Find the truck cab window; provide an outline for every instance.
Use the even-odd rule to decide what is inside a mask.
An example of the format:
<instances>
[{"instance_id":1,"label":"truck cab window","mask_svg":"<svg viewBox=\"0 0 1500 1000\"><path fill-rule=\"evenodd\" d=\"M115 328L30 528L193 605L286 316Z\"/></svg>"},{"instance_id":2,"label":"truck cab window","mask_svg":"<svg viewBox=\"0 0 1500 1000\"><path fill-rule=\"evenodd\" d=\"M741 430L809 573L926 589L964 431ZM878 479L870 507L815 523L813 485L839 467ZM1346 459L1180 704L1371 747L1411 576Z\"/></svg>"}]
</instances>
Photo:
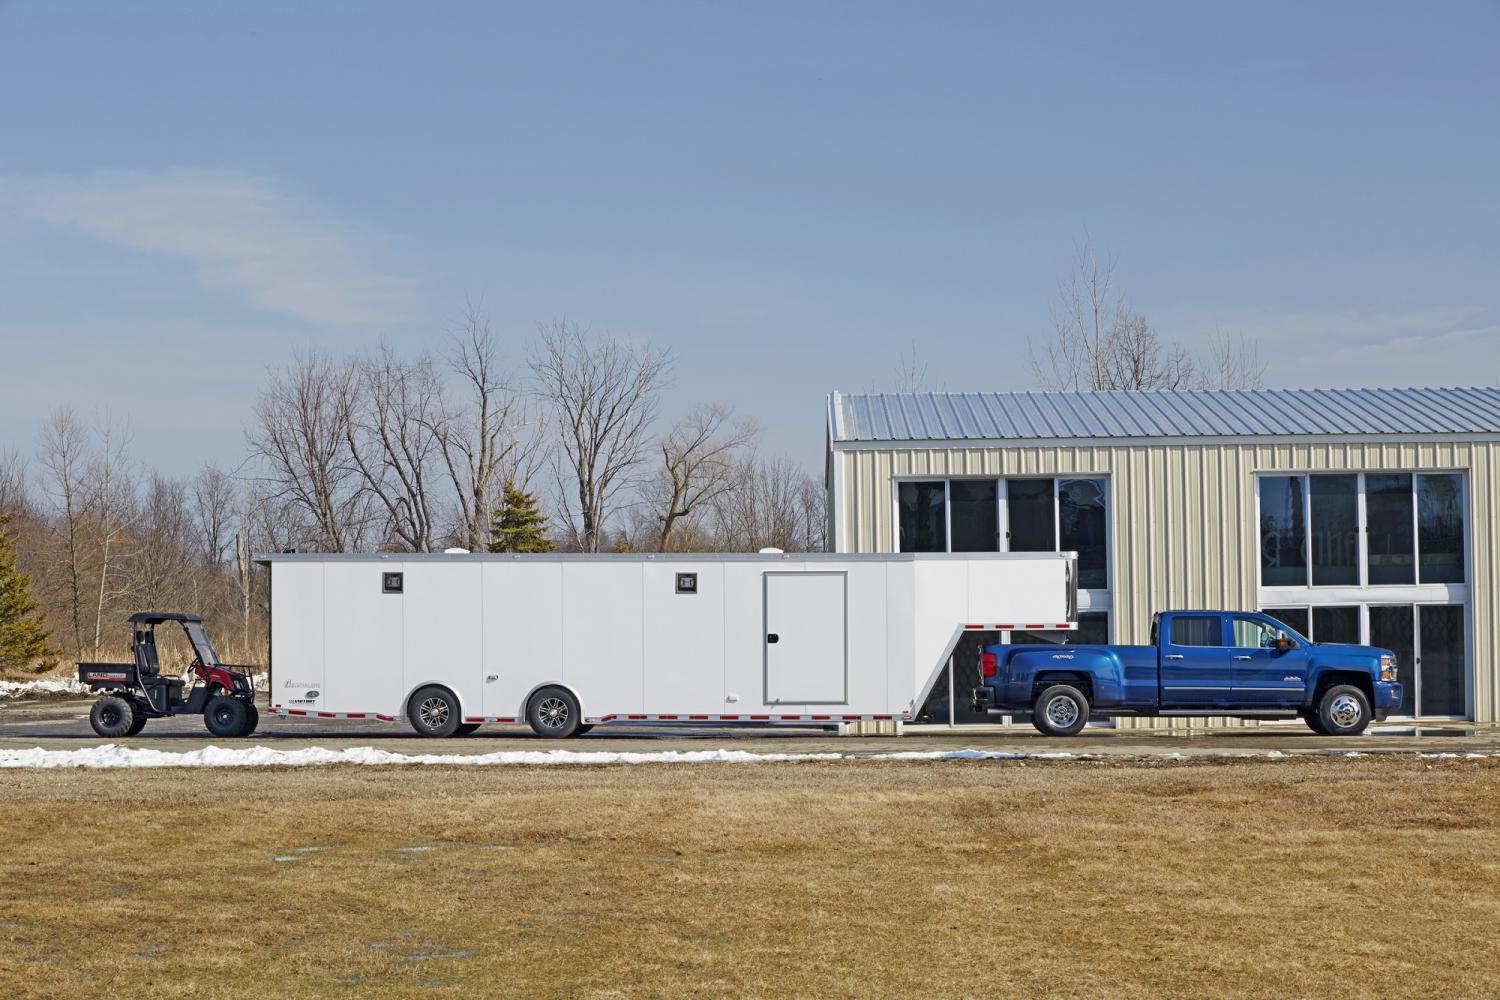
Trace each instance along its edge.
<instances>
[{"instance_id":1,"label":"truck cab window","mask_svg":"<svg viewBox=\"0 0 1500 1000\"><path fill-rule=\"evenodd\" d=\"M1281 630L1262 620L1244 617L1232 617L1231 622L1234 648L1272 648Z\"/></svg>"},{"instance_id":2,"label":"truck cab window","mask_svg":"<svg viewBox=\"0 0 1500 1000\"><path fill-rule=\"evenodd\" d=\"M1221 619L1216 616L1179 616L1171 618L1170 633L1171 644L1179 646L1222 646L1222 626Z\"/></svg>"}]
</instances>

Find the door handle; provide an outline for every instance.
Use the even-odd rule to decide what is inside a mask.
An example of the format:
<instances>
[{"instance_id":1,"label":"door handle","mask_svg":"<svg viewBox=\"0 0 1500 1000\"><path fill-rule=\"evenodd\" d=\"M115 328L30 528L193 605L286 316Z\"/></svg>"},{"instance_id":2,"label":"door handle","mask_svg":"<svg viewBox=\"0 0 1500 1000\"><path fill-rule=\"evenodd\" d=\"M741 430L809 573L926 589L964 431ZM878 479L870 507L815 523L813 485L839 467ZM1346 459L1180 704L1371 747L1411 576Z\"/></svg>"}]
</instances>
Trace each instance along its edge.
<instances>
[{"instance_id":1,"label":"door handle","mask_svg":"<svg viewBox=\"0 0 1500 1000\"><path fill-rule=\"evenodd\" d=\"M779 642L779 634L775 633L769 633L766 638L767 644L775 644Z\"/></svg>"},{"instance_id":2,"label":"door handle","mask_svg":"<svg viewBox=\"0 0 1500 1000\"><path fill-rule=\"evenodd\" d=\"M1232 658L1238 661L1248 661L1252 659L1252 657L1248 655L1237 655Z\"/></svg>"},{"instance_id":3,"label":"door handle","mask_svg":"<svg viewBox=\"0 0 1500 1000\"><path fill-rule=\"evenodd\" d=\"M1168 654L1165 658L1168 660L1180 660L1184 659L1184 654Z\"/></svg>"}]
</instances>

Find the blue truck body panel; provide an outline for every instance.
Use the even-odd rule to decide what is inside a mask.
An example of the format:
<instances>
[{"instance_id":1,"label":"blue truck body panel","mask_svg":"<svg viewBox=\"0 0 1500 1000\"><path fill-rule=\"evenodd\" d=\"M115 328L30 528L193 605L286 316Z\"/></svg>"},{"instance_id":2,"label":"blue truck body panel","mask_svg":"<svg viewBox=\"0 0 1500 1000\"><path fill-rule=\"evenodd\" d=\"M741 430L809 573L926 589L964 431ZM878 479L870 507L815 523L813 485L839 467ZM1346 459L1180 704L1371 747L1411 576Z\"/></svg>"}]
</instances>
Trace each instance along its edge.
<instances>
[{"instance_id":1,"label":"blue truck body panel","mask_svg":"<svg viewBox=\"0 0 1500 1000\"><path fill-rule=\"evenodd\" d=\"M1271 617L1250 612L1182 611L1159 614L1153 627L1154 646L996 645L984 650L993 660L993 673L975 693L975 704L998 712L1021 713L1030 710L1043 687L1068 683L1086 693L1093 715L1146 714L1305 715L1316 710L1318 697L1333 684L1349 684L1364 692L1377 720L1401 703L1393 651L1366 646L1310 642Z\"/></svg>"}]
</instances>

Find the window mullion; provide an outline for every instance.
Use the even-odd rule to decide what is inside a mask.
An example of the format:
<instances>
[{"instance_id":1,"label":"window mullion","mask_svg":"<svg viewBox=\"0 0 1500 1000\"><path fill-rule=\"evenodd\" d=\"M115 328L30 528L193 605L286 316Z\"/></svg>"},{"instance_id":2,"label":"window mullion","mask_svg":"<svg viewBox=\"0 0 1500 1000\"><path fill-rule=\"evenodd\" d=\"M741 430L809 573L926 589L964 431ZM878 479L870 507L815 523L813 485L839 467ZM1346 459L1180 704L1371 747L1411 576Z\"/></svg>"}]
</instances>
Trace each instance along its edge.
<instances>
[{"instance_id":1,"label":"window mullion","mask_svg":"<svg viewBox=\"0 0 1500 1000\"><path fill-rule=\"evenodd\" d=\"M1304 547L1305 585L1311 587L1314 579L1312 551L1313 537L1313 529L1311 517L1311 475L1305 475L1301 477L1303 485L1304 521Z\"/></svg>"}]
</instances>

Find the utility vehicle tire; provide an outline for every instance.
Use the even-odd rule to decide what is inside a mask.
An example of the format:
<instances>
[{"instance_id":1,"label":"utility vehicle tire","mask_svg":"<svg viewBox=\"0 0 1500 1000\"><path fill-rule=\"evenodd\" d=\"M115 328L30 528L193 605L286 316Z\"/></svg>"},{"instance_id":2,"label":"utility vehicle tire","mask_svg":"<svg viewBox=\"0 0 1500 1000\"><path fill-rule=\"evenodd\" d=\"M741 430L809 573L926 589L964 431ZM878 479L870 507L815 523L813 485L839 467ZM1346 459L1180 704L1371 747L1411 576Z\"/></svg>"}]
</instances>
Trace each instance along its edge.
<instances>
[{"instance_id":1,"label":"utility vehicle tire","mask_svg":"<svg viewBox=\"0 0 1500 1000\"><path fill-rule=\"evenodd\" d=\"M143 708L137 704L132 705L135 716L129 729L125 735L132 737L137 735L145 728L148 718Z\"/></svg>"},{"instance_id":2,"label":"utility vehicle tire","mask_svg":"<svg viewBox=\"0 0 1500 1000\"><path fill-rule=\"evenodd\" d=\"M1332 736L1349 736L1361 734L1370 723L1372 714L1368 699L1360 689L1351 685L1335 685L1327 690L1318 702L1317 715L1323 733Z\"/></svg>"},{"instance_id":3,"label":"utility vehicle tire","mask_svg":"<svg viewBox=\"0 0 1500 1000\"><path fill-rule=\"evenodd\" d=\"M216 695L209 699L204 710L204 720L207 728L212 735L223 738L237 738L246 735L249 719L247 703L242 699L229 695Z\"/></svg>"},{"instance_id":4,"label":"utility vehicle tire","mask_svg":"<svg viewBox=\"0 0 1500 1000\"><path fill-rule=\"evenodd\" d=\"M247 701L245 705L247 712L247 719L245 731L240 735L247 737L254 733L258 727L259 717L258 710L254 704Z\"/></svg>"},{"instance_id":5,"label":"utility vehicle tire","mask_svg":"<svg viewBox=\"0 0 1500 1000\"><path fill-rule=\"evenodd\" d=\"M568 738L577 734L582 724L580 708L576 699L568 690L558 687L548 687L536 692L528 704L526 720L537 735L552 738Z\"/></svg>"},{"instance_id":6,"label":"utility vehicle tire","mask_svg":"<svg viewBox=\"0 0 1500 1000\"><path fill-rule=\"evenodd\" d=\"M97 735L107 738L119 738L132 735L130 731L135 722L136 710L129 700L118 696L105 696L96 701L90 711L90 723Z\"/></svg>"},{"instance_id":7,"label":"utility vehicle tire","mask_svg":"<svg viewBox=\"0 0 1500 1000\"><path fill-rule=\"evenodd\" d=\"M1042 734L1050 736L1072 736L1082 730L1087 723L1090 707L1087 699L1079 689L1070 685L1058 684L1044 689L1036 699L1032 719L1033 724Z\"/></svg>"},{"instance_id":8,"label":"utility vehicle tire","mask_svg":"<svg viewBox=\"0 0 1500 1000\"><path fill-rule=\"evenodd\" d=\"M462 723L455 728L455 736L468 736L477 731L480 727L480 723Z\"/></svg>"},{"instance_id":9,"label":"utility vehicle tire","mask_svg":"<svg viewBox=\"0 0 1500 1000\"><path fill-rule=\"evenodd\" d=\"M455 696L444 688L432 686L417 690L410 700L408 713L409 721L419 736L434 738L454 736L461 724L460 707Z\"/></svg>"}]
</instances>

